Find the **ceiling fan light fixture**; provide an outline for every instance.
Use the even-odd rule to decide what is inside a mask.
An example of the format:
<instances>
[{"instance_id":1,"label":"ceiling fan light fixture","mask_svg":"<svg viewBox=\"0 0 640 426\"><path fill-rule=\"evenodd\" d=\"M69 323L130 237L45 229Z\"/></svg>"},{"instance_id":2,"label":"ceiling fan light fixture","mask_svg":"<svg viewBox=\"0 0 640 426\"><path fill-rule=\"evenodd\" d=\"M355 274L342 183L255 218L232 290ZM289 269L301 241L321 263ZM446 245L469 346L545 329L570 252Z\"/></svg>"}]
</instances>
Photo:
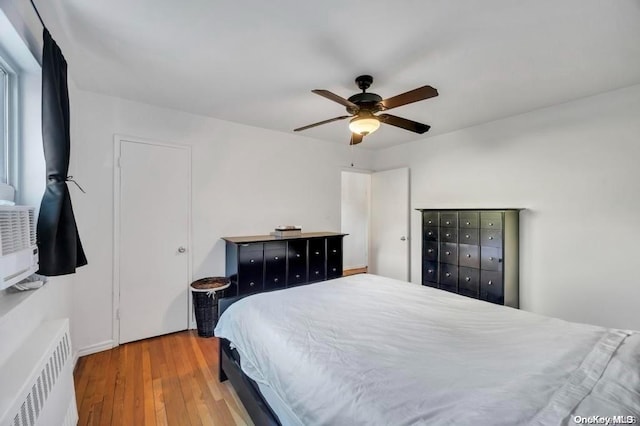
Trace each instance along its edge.
<instances>
[{"instance_id":1,"label":"ceiling fan light fixture","mask_svg":"<svg viewBox=\"0 0 640 426\"><path fill-rule=\"evenodd\" d=\"M376 131L380 126L380 122L375 116L371 115L367 115L363 116L358 116L352 119L349 124L349 129L352 131L350 132L364 136L368 135Z\"/></svg>"}]
</instances>

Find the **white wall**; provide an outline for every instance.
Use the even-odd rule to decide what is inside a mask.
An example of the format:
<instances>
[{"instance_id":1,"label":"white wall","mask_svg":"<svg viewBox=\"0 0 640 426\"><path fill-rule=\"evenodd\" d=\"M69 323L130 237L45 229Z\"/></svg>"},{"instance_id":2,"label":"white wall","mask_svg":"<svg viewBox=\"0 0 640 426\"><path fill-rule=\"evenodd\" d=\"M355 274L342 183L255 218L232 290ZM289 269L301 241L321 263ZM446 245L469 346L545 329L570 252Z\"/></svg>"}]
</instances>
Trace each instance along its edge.
<instances>
[{"instance_id":1,"label":"white wall","mask_svg":"<svg viewBox=\"0 0 640 426\"><path fill-rule=\"evenodd\" d=\"M343 265L344 269L362 268L368 265L369 228L371 176L367 173L363 173L342 171L342 193L341 197L342 201L341 216L341 232L348 234L343 241Z\"/></svg>"},{"instance_id":2,"label":"white wall","mask_svg":"<svg viewBox=\"0 0 640 426\"><path fill-rule=\"evenodd\" d=\"M411 168L412 240L412 278L417 284L421 281L420 215L416 208L472 207L513 207L526 209L521 213L520 242L520 297L522 309L570 320L614 327L640 329L640 317L637 313L640 290L636 265L640 232L640 166L640 85L599 95L376 152L375 170L407 166Z\"/></svg>"},{"instance_id":3,"label":"white wall","mask_svg":"<svg viewBox=\"0 0 640 426\"><path fill-rule=\"evenodd\" d=\"M11 65L20 76L18 83L18 97L19 119L17 124L19 140L15 142L13 158L17 165L12 171L12 183L16 188L16 201L20 204L32 205L38 208L45 186L45 168L41 132L41 74L39 62L41 47L41 39L33 36L41 31L34 15L25 15L25 7L28 3L18 3L8 0L0 0L0 51L5 55L10 56ZM52 277L40 290L21 293L11 293L7 291L0 291L0 365L20 345L22 341L44 321L59 318L69 318L71 314L71 294L74 281L74 276ZM75 348L72 328L72 341Z\"/></svg>"},{"instance_id":4,"label":"white wall","mask_svg":"<svg viewBox=\"0 0 640 426\"><path fill-rule=\"evenodd\" d=\"M279 224L301 224L304 231L340 231L341 170L350 164L351 158L348 146L208 118L78 90L73 90L71 96L73 153L72 160L75 177L88 194L81 194L71 186L77 220L89 264L78 271L73 294L73 323L76 330L76 345L84 352L104 348L112 343L113 191L113 137L118 134L191 146L193 155L192 257L194 279L205 276L224 275L224 245L221 236L266 234ZM359 168L370 168L369 152L361 148L355 159L360 159Z\"/></svg>"}]
</instances>

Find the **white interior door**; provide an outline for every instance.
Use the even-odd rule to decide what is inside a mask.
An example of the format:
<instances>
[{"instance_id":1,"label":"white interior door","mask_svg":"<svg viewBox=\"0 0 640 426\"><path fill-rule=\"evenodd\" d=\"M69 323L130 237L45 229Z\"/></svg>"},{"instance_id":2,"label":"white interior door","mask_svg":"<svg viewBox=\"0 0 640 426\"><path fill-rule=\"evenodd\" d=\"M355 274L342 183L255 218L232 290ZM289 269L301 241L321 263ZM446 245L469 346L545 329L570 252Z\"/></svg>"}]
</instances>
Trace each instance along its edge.
<instances>
[{"instance_id":1,"label":"white interior door","mask_svg":"<svg viewBox=\"0 0 640 426\"><path fill-rule=\"evenodd\" d=\"M369 173L343 171L341 175L342 192L341 197L341 232L347 234L343 241L343 266L344 270L368 267L368 262L370 215L370 195L371 177Z\"/></svg>"},{"instance_id":2,"label":"white interior door","mask_svg":"<svg viewBox=\"0 0 640 426\"><path fill-rule=\"evenodd\" d=\"M117 216L117 240L116 249L119 289L119 344L187 329L188 325L188 286L190 281L189 254L190 200L190 177L191 157L189 148L124 140L119 140L119 198Z\"/></svg>"},{"instance_id":3,"label":"white interior door","mask_svg":"<svg viewBox=\"0 0 640 426\"><path fill-rule=\"evenodd\" d=\"M409 277L409 168L401 168L386 171L373 173L371 177L371 224L369 260L371 273L397 279L408 281Z\"/></svg>"}]
</instances>

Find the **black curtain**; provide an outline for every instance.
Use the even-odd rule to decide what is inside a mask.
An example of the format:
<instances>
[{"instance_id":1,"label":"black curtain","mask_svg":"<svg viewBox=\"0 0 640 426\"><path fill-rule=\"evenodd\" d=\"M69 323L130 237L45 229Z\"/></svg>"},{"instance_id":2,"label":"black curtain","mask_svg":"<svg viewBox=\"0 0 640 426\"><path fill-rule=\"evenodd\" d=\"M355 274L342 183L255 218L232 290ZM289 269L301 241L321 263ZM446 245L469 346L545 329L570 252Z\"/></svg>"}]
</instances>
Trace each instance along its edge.
<instances>
[{"instance_id":1,"label":"black curtain","mask_svg":"<svg viewBox=\"0 0 640 426\"><path fill-rule=\"evenodd\" d=\"M70 150L70 125L67 77L67 63L59 47L45 27L43 34L44 42L42 64L42 131L47 180L46 188L41 204L37 226L37 235L39 254L39 275L52 276L74 273L77 267L86 265L87 261L80 241L67 185Z\"/></svg>"}]
</instances>

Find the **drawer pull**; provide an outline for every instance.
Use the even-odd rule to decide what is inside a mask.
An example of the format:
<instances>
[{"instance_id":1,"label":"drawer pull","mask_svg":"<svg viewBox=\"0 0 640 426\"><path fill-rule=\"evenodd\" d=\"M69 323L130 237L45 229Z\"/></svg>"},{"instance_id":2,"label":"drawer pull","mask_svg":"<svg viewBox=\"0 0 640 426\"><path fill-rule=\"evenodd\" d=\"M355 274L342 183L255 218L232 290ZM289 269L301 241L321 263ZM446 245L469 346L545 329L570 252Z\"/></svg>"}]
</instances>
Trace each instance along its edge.
<instances>
[{"instance_id":1,"label":"drawer pull","mask_svg":"<svg viewBox=\"0 0 640 426\"><path fill-rule=\"evenodd\" d=\"M433 253L433 249L428 249L427 252L429 253Z\"/></svg>"},{"instance_id":2,"label":"drawer pull","mask_svg":"<svg viewBox=\"0 0 640 426\"><path fill-rule=\"evenodd\" d=\"M470 222L467 221L466 224L467 226L470 225Z\"/></svg>"},{"instance_id":3,"label":"drawer pull","mask_svg":"<svg viewBox=\"0 0 640 426\"><path fill-rule=\"evenodd\" d=\"M447 226L448 225L450 224L450 221L447 221L445 222Z\"/></svg>"},{"instance_id":4,"label":"drawer pull","mask_svg":"<svg viewBox=\"0 0 640 426\"><path fill-rule=\"evenodd\" d=\"M495 259L493 257L489 257L489 261L493 261Z\"/></svg>"},{"instance_id":5,"label":"drawer pull","mask_svg":"<svg viewBox=\"0 0 640 426\"><path fill-rule=\"evenodd\" d=\"M445 253L446 255L450 255L452 253L450 251L446 251Z\"/></svg>"},{"instance_id":6,"label":"drawer pull","mask_svg":"<svg viewBox=\"0 0 640 426\"><path fill-rule=\"evenodd\" d=\"M295 277L297 278L300 278L300 275L298 274L297 273Z\"/></svg>"},{"instance_id":7,"label":"drawer pull","mask_svg":"<svg viewBox=\"0 0 640 426\"><path fill-rule=\"evenodd\" d=\"M488 285L492 285L492 280L489 280L488 283Z\"/></svg>"},{"instance_id":8,"label":"drawer pull","mask_svg":"<svg viewBox=\"0 0 640 426\"><path fill-rule=\"evenodd\" d=\"M471 279L470 277L465 277L465 281L469 282Z\"/></svg>"},{"instance_id":9,"label":"drawer pull","mask_svg":"<svg viewBox=\"0 0 640 426\"><path fill-rule=\"evenodd\" d=\"M298 253L297 255L296 253L296 257L300 258L298 257L302 256Z\"/></svg>"},{"instance_id":10,"label":"drawer pull","mask_svg":"<svg viewBox=\"0 0 640 426\"><path fill-rule=\"evenodd\" d=\"M250 263L254 263L256 261L254 259L250 259Z\"/></svg>"},{"instance_id":11,"label":"drawer pull","mask_svg":"<svg viewBox=\"0 0 640 426\"><path fill-rule=\"evenodd\" d=\"M275 255L274 260L278 260L279 258L280 257L276 256Z\"/></svg>"},{"instance_id":12,"label":"drawer pull","mask_svg":"<svg viewBox=\"0 0 640 426\"><path fill-rule=\"evenodd\" d=\"M466 256L467 258L471 258L471 254L467 254Z\"/></svg>"},{"instance_id":13,"label":"drawer pull","mask_svg":"<svg viewBox=\"0 0 640 426\"><path fill-rule=\"evenodd\" d=\"M428 220L427 224L428 222L428 224L432 224L432 220Z\"/></svg>"},{"instance_id":14,"label":"drawer pull","mask_svg":"<svg viewBox=\"0 0 640 426\"><path fill-rule=\"evenodd\" d=\"M430 230L428 233L429 236L432 236L433 234L432 230L431 232Z\"/></svg>"},{"instance_id":15,"label":"drawer pull","mask_svg":"<svg viewBox=\"0 0 640 426\"><path fill-rule=\"evenodd\" d=\"M490 222L488 225L489 226L493 226L493 223Z\"/></svg>"},{"instance_id":16,"label":"drawer pull","mask_svg":"<svg viewBox=\"0 0 640 426\"><path fill-rule=\"evenodd\" d=\"M255 282L251 282L248 284L252 287L255 286Z\"/></svg>"},{"instance_id":17,"label":"drawer pull","mask_svg":"<svg viewBox=\"0 0 640 426\"><path fill-rule=\"evenodd\" d=\"M318 275L319 275L320 271L315 271L315 274Z\"/></svg>"},{"instance_id":18,"label":"drawer pull","mask_svg":"<svg viewBox=\"0 0 640 426\"><path fill-rule=\"evenodd\" d=\"M445 235L446 237L450 237L452 235L450 233L446 233Z\"/></svg>"},{"instance_id":19,"label":"drawer pull","mask_svg":"<svg viewBox=\"0 0 640 426\"><path fill-rule=\"evenodd\" d=\"M487 239L492 240L495 238L493 236L488 236L490 237Z\"/></svg>"},{"instance_id":20,"label":"drawer pull","mask_svg":"<svg viewBox=\"0 0 640 426\"><path fill-rule=\"evenodd\" d=\"M465 238L469 239L467 238L470 238L470 236L471 235L467 234L466 233Z\"/></svg>"},{"instance_id":21,"label":"drawer pull","mask_svg":"<svg viewBox=\"0 0 640 426\"><path fill-rule=\"evenodd\" d=\"M430 274L431 274L435 271L433 269L429 269L427 272Z\"/></svg>"},{"instance_id":22,"label":"drawer pull","mask_svg":"<svg viewBox=\"0 0 640 426\"><path fill-rule=\"evenodd\" d=\"M332 251L333 253L337 253L337 249L333 249Z\"/></svg>"},{"instance_id":23,"label":"drawer pull","mask_svg":"<svg viewBox=\"0 0 640 426\"><path fill-rule=\"evenodd\" d=\"M280 282L279 281L279 279L278 278L274 278L274 283Z\"/></svg>"},{"instance_id":24,"label":"drawer pull","mask_svg":"<svg viewBox=\"0 0 640 426\"><path fill-rule=\"evenodd\" d=\"M321 253L318 251L316 251L315 254L318 255Z\"/></svg>"},{"instance_id":25,"label":"drawer pull","mask_svg":"<svg viewBox=\"0 0 640 426\"><path fill-rule=\"evenodd\" d=\"M446 273L445 274L446 277L450 277L451 275L452 274L448 272Z\"/></svg>"},{"instance_id":26,"label":"drawer pull","mask_svg":"<svg viewBox=\"0 0 640 426\"><path fill-rule=\"evenodd\" d=\"M333 267L335 268L332 268L332 271L335 272L337 271L337 268Z\"/></svg>"}]
</instances>

